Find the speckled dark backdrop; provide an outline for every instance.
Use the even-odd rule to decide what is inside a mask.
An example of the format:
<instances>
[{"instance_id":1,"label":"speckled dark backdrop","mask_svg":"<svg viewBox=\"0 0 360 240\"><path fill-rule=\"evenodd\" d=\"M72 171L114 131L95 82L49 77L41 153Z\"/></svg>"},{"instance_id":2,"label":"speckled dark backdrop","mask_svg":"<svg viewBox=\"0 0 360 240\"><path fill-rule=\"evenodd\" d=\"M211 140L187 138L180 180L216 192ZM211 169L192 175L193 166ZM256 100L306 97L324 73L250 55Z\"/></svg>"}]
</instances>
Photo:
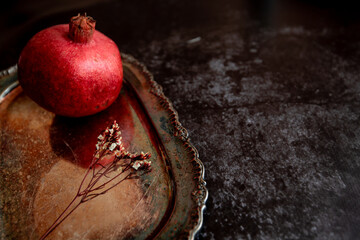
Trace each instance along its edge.
<instances>
[{"instance_id":1,"label":"speckled dark backdrop","mask_svg":"<svg viewBox=\"0 0 360 240\"><path fill-rule=\"evenodd\" d=\"M198 150L205 165L209 194L203 227L197 239L360 239L360 233L360 115L360 48L359 19L356 13L356 8L346 1L286 1L126 1L53 1L38 0L29 2L23 0L10 2L1 10L0 23L0 67L5 68L15 63L22 47L33 34L44 27L67 21L68 17L83 9L98 20L97 28L115 40L122 51L133 55L147 66L179 112L180 120L189 131L193 143Z\"/></svg>"}]
</instances>

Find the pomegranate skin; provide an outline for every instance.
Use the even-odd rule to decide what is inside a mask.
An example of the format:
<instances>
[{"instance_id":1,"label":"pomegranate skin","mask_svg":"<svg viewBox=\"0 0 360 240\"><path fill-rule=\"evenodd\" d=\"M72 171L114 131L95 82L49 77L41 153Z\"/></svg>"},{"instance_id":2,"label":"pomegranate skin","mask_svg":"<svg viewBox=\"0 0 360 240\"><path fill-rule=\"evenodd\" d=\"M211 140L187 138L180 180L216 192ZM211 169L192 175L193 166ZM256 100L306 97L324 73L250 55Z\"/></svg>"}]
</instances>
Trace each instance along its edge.
<instances>
[{"instance_id":1,"label":"pomegranate skin","mask_svg":"<svg viewBox=\"0 0 360 240\"><path fill-rule=\"evenodd\" d=\"M18 64L18 75L20 84L27 95L42 107L56 114L71 117L80 117L94 114L103 110L110 106L116 99L120 92L123 78L123 72L121 59L119 50L115 43L103 34L96 30L94 31L93 38L87 43L78 43L71 40L68 35L69 27L67 24L63 24L50 27L39 32L31 38L21 53Z\"/></svg>"}]
</instances>

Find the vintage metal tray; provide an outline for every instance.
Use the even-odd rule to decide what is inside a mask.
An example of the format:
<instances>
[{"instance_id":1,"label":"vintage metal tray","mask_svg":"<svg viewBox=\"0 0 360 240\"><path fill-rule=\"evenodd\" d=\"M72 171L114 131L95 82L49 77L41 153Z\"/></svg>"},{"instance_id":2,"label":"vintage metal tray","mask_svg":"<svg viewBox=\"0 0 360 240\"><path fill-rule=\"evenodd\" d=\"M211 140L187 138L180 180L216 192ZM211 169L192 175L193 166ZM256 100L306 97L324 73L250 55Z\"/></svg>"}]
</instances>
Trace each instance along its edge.
<instances>
[{"instance_id":1,"label":"vintage metal tray","mask_svg":"<svg viewBox=\"0 0 360 240\"><path fill-rule=\"evenodd\" d=\"M53 232L47 237L50 239L192 239L202 224L202 214L207 196L207 191L203 177L204 169L196 150L189 141L187 132L179 122L177 114L159 86L145 67L130 56L123 54L124 74L124 84L118 100L108 109L94 116L73 119L57 116L41 108L26 96L17 82L16 66L0 74L0 183L1 187L0 198L0 239L38 239L67 205L76 192L88 164L91 159L99 133L115 120L119 123L122 131L124 144L132 151L146 151L152 154L152 171L138 178L125 181L107 193L83 204Z\"/></svg>"}]
</instances>

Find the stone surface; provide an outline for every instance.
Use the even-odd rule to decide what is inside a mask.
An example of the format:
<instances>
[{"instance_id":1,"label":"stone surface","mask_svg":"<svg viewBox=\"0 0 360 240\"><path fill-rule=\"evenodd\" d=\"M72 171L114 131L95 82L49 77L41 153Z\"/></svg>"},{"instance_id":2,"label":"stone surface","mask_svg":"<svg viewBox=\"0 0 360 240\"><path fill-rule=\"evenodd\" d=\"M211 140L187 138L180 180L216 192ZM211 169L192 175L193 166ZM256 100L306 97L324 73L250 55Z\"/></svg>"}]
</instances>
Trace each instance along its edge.
<instances>
[{"instance_id":1,"label":"stone surface","mask_svg":"<svg viewBox=\"0 0 360 240\"><path fill-rule=\"evenodd\" d=\"M149 1L65 2L55 1L50 8L44 1L37 0L32 8L26 1L20 1L2 10L0 34L0 67L5 68L14 64L21 49L29 38L40 29L53 24L62 23L82 9L99 21L96 28L115 40L121 51L131 54L144 63L154 75L178 111L181 123L187 128L205 166L209 194L203 227L196 239L359 239L360 235L360 129L359 121L360 111L360 69L359 20L354 13L353 6L333 1L327 2L318 0L312 5L306 1Z\"/></svg>"}]
</instances>

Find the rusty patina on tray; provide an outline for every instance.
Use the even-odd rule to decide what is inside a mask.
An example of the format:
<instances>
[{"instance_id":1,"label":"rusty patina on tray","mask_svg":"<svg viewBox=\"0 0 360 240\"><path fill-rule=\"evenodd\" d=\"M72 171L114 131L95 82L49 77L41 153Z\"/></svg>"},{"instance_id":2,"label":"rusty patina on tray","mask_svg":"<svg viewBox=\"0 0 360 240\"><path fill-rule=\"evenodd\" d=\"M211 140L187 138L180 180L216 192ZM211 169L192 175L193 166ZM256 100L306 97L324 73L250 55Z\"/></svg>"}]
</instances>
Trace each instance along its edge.
<instances>
[{"instance_id":1,"label":"rusty patina on tray","mask_svg":"<svg viewBox=\"0 0 360 240\"><path fill-rule=\"evenodd\" d=\"M202 224L202 214L207 196L207 191L203 177L204 169L197 152L190 142L186 130L181 126L176 112L169 101L164 95L162 89L143 65L130 56L123 54L124 74L124 86L117 101L108 109L94 116L74 119L56 116L40 107L26 96L16 82L16 66L0 74L0 171L0 182L1 186L0 199L0 227L1 239L38 239L69 202L74 195L94 151L97 135L115 119L122 129L123 143L132 151L146 151L152 154L153 169L150 173L139 178L125 181L107 193L82 205L50 235L50 239L192 239Z\"/></svg>"}]
</instances>

